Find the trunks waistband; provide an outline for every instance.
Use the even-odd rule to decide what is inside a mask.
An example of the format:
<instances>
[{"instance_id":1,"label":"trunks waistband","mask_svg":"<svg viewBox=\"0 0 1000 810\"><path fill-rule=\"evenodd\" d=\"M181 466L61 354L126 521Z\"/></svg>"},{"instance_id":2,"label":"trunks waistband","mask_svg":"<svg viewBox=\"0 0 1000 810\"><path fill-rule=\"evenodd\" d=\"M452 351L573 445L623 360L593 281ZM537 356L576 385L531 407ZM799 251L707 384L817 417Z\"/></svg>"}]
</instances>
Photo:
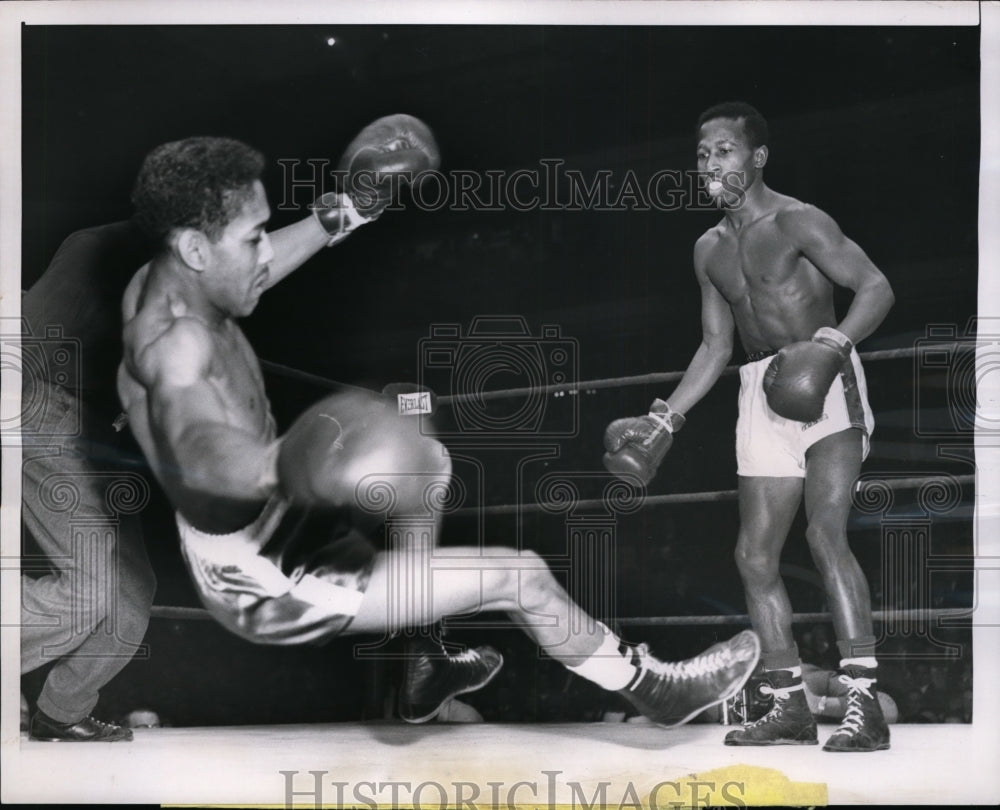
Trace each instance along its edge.
<instances>
[{"instance_id":1,"label":"trunks waistband","mask_svg":"<svg viewBox=\"0 0 1000 810\"><path fill-rule=\"evenodd\" d=\"M750 363L759 361L778 354L777 350L761 350L763 351L747 352L746 356L747 358L746 362Z\"/></svg>"},{"instance_id":2,"label":"trunks waistband","mask_svg":"<svg viewBox=\"0 0 1000 810\"><path fill-rule=\"evenodd\" d=\"M184 527L194 534L206 538L220 539L229 537L246 536L254 536L260 533L266 524L283 517L288 508L288 502L277 495L273 495L264 504L255 516L242 526L228 531L210 531L199 527L190 522L178 509L175 513L177 520L183 523Z\"/></svg>"}]
</instances>

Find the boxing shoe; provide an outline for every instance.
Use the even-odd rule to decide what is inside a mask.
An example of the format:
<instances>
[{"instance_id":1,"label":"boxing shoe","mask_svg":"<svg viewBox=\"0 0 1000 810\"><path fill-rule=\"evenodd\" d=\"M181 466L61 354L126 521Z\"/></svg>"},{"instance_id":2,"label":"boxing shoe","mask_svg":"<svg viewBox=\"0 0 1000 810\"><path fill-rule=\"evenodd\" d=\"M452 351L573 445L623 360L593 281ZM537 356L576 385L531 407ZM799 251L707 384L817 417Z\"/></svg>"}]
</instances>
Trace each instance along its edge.
<instances>
[{"instance_id":1,"label":"boxing shoe","mask_svg":"<svg viewBox=\"0 0 1000 810\"><path fill-rule=\"evenodd\" d=\"M786 745L813 745L818 744L816 723L809 709L801 677L792 674L791 670L780 669L765 672L767 682L760 684L760 692L764 695L770 695L774 698L773 706L764 716L740 729L729 732L724 741L726 745L741 746Z\"/></svg>"},{"instance_id":2,"label":"boxing shoe","mask_svg":"<svg viewBox=\"0 0 1000 810\"><path fill-rule=\"evenodd\" d=\"M697 656L680 662L662 662L653 657L644 643L634 649L637 675L629 685L617 691L647 718L662 726L669 727L684 724L708 708L729 699L738 692L753 672L760 654L760 644L757 635L748 629L727 641L716 644Z\"/></svg>"},{"instance_id":3,"label":"boxing shoe","mask_svg":"<svg viewBox=\"0 0 1000 810\"><path fill-rule=\"evenodd\" d=\"M765 684L770 685L764 673L759 667L737 695L728 702L729 712L739 725L746 725L764 716L772 708L774 701L773 694L761 692L761 687Z\"/></svg>"},{"instance_id":4,"label":"boxing shoe","mask_svg":"<svg viewBox=\"0 0 1000 810\"><path fill-rule=\"evenodd\" d=\"M29 733L30 739L40 741L103 742L128 741L133 739L132 730L110 723L106 723L89 716L74 723L60 723L38 709L31 720Z\"/></svg>"},{"instance_id":5,"label":"boxing shoe","mask_svg":"<svg viewBox=\"0 0 1000 810\"><path fill-rule=\"evenodd\" d=\"M890 749L890 732L877 696L875 669L856 666L847 666L840 671L837 680L847 687L847 704L844 718L840 726L826 742L822 750L836 752L869 752Z\"/></svg>"},{"instance_id":6,"label":"boxing shoe","mask_svg":"<svg viewBox=\"0 0 1000 810\"><path fill-rule=\"evenodd\" d=\"M410 723L424 723L434 718L448 701L457 696L477 690L488 684L503 666L503 656L490 646L482 646L456 654L447 654L441 647L437 654L426 649L410 653L406 658L404 678L399 700L399 713L402 719Z\"/></svg>"}]
</instances>

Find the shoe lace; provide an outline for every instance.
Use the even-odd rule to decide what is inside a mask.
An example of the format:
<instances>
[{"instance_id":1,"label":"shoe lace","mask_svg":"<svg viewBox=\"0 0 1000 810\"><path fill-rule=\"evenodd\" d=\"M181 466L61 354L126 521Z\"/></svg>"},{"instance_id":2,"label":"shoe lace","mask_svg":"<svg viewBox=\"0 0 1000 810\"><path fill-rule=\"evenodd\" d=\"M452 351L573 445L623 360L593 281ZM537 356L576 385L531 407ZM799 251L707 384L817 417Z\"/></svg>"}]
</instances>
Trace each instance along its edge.
<instances>
[{"instance_id":1,"label":"shoe lace","mask_svg":"<svg viewBox=\"0 0 1000 810\"><path fill-rule=\"evenodd\" d=\"M467 663L478 662L481 657L477 651L473 649L468 649L458 653L449 655L448 657L451 662L458 663Z\"/></svg>"},{"instance_id":2,"label":"shoe lace","mask_svg":"<svg viewBox=\"0 0 1000 810\"><path fill-rule=\"evenodd\" d=\"M834 734L845 734L851 736L859 733L864 723L864 714L861 703L861 695L873 700L871 688L876 682L875 678L853 677L842 673L837 680L848 687L847 705L843 721Z\"/></svg>"},{"instance_id":3,"label":"shoe lace","mask_svg":"<svg viewBox=\"0 0 1000 810\"><path fill-rule=\"evenodd\" d=\"M761 683L758 690L763 694L768 695L773 695L776 701L786 701L793 691L797 691L798 687L794 685L787 687L774 687L766 683Z\"/></svg>"},{"instance_id":4,"label":"shoe lace","mask_svg":"<svg viewBox=\"0 0 1000 810\"><path fill-rule=\"evenodd\" d=\"M725 648L709 653L704 653L694 658L676 662L663 662L651 654L646 643L641 643L635 649L641 668L673 680L686 680L715 672L728 662L729 657Z\"/></svg>"},{"instance_id":5,"label":"shoe lace","mask_svg":"<svg viewBox=\"0 0 1000 810\"><path fill-rule=\"evenodd\" d=\"M758 688L761 694L766 695L772 695L774 698L774 702L771 708L766 714L749 724L748 728L754 728L764 724L780 717L784 710L785 704L792 693L803 688L801 683L792 685L787 687L775 687L767 683L761 683Z\"/></svg>"}]
</instances>

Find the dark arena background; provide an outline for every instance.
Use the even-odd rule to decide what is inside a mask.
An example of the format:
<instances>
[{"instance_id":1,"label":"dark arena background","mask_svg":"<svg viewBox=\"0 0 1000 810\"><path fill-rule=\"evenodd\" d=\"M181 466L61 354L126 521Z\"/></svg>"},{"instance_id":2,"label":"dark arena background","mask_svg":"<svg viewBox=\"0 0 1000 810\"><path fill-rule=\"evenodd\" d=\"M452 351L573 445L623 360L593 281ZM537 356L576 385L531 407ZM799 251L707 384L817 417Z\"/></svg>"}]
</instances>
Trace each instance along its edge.
<instances>
[{"instance_id":1,"label":"dark arena background","mask_svg":"<svg viewBox=\"0 0 1000 810\"><path fill-rule=\"evenodd\" d=\"M746 604L732 555L738 525L734 447L736 377L728 373L696 408L646 493L601 503L612 480L601 465L603 430L613 418L644 413L655 396L668 396L677 378L637 382L628 377L683 370L700 342L699 293L692 266L693 242L719 219L693 187L695 121L703 109L722 100L748 100L768 116L771 132L767 185L826 210L890 279L897 302L881 327L862 346L876 426L862 481L890 482L863 486L850 522L850 541L871 585L881 660L880 687L895 699L902 724L970 724L976 714L971 620L960 616L974 606L972 375L956 357L976 339L980 146L980 29L974 26L752 27L425 25L28 26L22 28L22 288L30 288L69 232L130 216L129 190L142 158L156 144L196 134L236 136L264 152L273 229L299 220L322 186L314 167L334 164L355 132L380 115L406 111L431 125L442 149L440 178L402 196L401 207L314 258L267 294L243 327L261 359L279 429L336 383L373 389L398 381L422 381L442 396L529 387L532 393L441 405L435 427L451 451L466 500L445 522L441 544L504 543L538 550L581 602L632 641L644 640L664 658L688 656L746 626ZM158 580L157 606L141 653L103 691L95 716L114 718L147 708L172 728L392 721L398 663L377 657L379 639L346 637L321 647L273 648L248 644L191 610L200 607L181 560L171 511L153 482L142 525ZM492 644L505 652L505 669L489 686L465 698L489 723L562 723L621 720L628 705L545 658L499 615L450 622L448 641ZM820 580L806 547L800 514L784 551L782 571L797 615L796 638L806 663L835 669L838 656ZM598 202L572 205L573 176L598 185ZM649 179L664 169L680 180L649 200ZM30 702L44 680L45 667L21 680ZM462 178L483 182L472 195L457 197Z\"/></svg>"}]
</instances>

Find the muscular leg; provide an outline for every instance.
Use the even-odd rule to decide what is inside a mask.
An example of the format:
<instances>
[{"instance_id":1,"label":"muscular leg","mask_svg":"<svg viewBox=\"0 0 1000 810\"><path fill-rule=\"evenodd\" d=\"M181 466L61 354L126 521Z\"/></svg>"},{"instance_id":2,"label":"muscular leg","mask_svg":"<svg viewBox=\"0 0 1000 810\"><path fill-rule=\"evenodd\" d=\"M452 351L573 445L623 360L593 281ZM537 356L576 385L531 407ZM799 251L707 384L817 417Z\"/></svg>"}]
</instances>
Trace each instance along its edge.
<instances>
[{"instance_id":1,"label":"muscular leg","mask_svg":"<svg viewBox=\"0 0 1000 810\"><path fill-rule=\"evenodd\" d=\"M486 611L505 611L543 650L578 675L606 689L618 691L658 724L677 725L736 693L749 676L760 655L759 639L749 631L715 645L693 659L664 665L644 648L630 648L605 626L588 616L556 581L545 562L534 552L503 548L464 547L439 549L433 542L396 542L395 531L416 531L417 524L430 528L434 522L405 515L421 505L429 506L426 496L417 501L412 480L398 503L399 519L391 515L386 525L390 535L389 550L377 555L365 588L347 630L353 633L389 633L439 622L442 618ZM433 718L447 699L484 686L500 668L503 656L489 648L478 648L440 661L424 654L407 658L406 682L400 696L400 715L409 722L420 723ZM450 469L446 455L437 476L445 482Z\"/></svg>"},{"instance_id":2,"label":"muscular leg","mask_svg":"<svg viewBox=\"0 0 1000 810\"><path fill-rule=\"evenodd\" d=\"M552 575L544 561L535 552L499 547L460 547L424 554L418 549L399 549L379 555L359 611L351 625L351 632L375 632L428 624L450 616L486 611L504 611L550 655L568 665L576 665L596 651L605 637L603 628L574 603Z\"/></svg>"},{"instance_id":3,"label":"muscular leg","mask_svg":"<svg viewBox=\"0 0 1000 810\"><path fill-rule=\"evenodd\" d=\"M761 637L763 666L768 680L761 688L769 689L775 701L766 715L741 729L731 731L724 740L727 745L747 746L768 745L813 745L817 743L816 727L803 691L799 658L792 631L792 608L779 572L781 552L800 503L803 489L802 479L794 477L739 477L739 492L741 526L736 557L745 588L749 612L755 629Z\"/></svg>"},{"instance_id":4,"label":"muscular leg","mask_svg":"<svg viewBox=\"0 0 1000 810\"><path fill-rule=\"evenodd\" d=\"M760 648L756 636L747 631L714 646L692 660L664 665L641 647L635 650L621 647L619 638L586 614L555 580L544 561L534 552L495 547L482 549L467 547L442 550L429 554L402 549L379 555L358 612L349 629L353 632L376 632L436 621L446 616L483 611L504 611L550 655L577 674L609 690L617 690L653 721L667 726L686 722L708 707L732 697L746 681L756 664ZM426 711L410 711L410 722L421 722L435 713L435 701L425 701Z\"/></svg>"},{"instance_id":5,"label":"muscular leg","mask_svg":"<svg viewBox=\"0 0 1000 810\"><path fill-rule=\"evenodd\" d=\"M822 439L806 451L807 469L804 492L805 507L808 523L806 534L812 556L822 577L831 606L837 638L842 641L873 636L869 585L848 544L846 528L851 506L851 493L861 469L863 445L860 430L852 428Z\"/></svg>"},{"instance_id":6,"label":"muscular leg","mask_svg":"<svg viewBox=\"0 0 1000 810\"><path fill-rule=\"evenodd\" d=\"M846 686L846 704L843 722L823 746L825 751L875 751L890 748L890 734L877 694L877 667L868 583L847 542L846 526L851 506L851 492L860 471L863 453L862 438L859 430L852 428L827 437L813 445L806 453L807 471L805 487L805 501L808 522L807 537L813 558L821 575L831 605L841 658L839 682Z\"/></svg>"},{"instance_id":7,"label":"muscular leg","mask_svg":"<svg viewBox=\"0 0 1000 810\"><path fill-rule=\"evenodd\" d=\"M435 632L444 617L488 610L505 610L548 652L569 667L582 663L606 642L612 655L596 662L597 678L607 679L603 685L621 689L633 678L635 670L618 649L617 641L596 622L588 622L593 634L574 647L581 655L575 658L562 652L560 641L564 641L572 612L570 602L536 554L519 554L514 550L465 548L436 552L432 544L408 544L378 557L353 628L405 633L406 664L399 701L399 715L408 722L425 722L438 714L450 698L485 686L502 666L503 656L491 647L481 647L453 656L447 654Z\"/></svg>"},{"instance_id":8,"label":"muscular leg","mask_svg":"<svg viewBox=\"0 0 1000 810\"><path fill-rule=\"evenodd\" d=\"M792 611L787 593L779 573L780 556L790 528L798 509L802 493L802 478L751 477L741 476L738 483L740 526L735 558L744 585L749 614L754 628L759 635L764 653L790 649L794 644L791 621Z\"/></svg>"}]
</instances>

